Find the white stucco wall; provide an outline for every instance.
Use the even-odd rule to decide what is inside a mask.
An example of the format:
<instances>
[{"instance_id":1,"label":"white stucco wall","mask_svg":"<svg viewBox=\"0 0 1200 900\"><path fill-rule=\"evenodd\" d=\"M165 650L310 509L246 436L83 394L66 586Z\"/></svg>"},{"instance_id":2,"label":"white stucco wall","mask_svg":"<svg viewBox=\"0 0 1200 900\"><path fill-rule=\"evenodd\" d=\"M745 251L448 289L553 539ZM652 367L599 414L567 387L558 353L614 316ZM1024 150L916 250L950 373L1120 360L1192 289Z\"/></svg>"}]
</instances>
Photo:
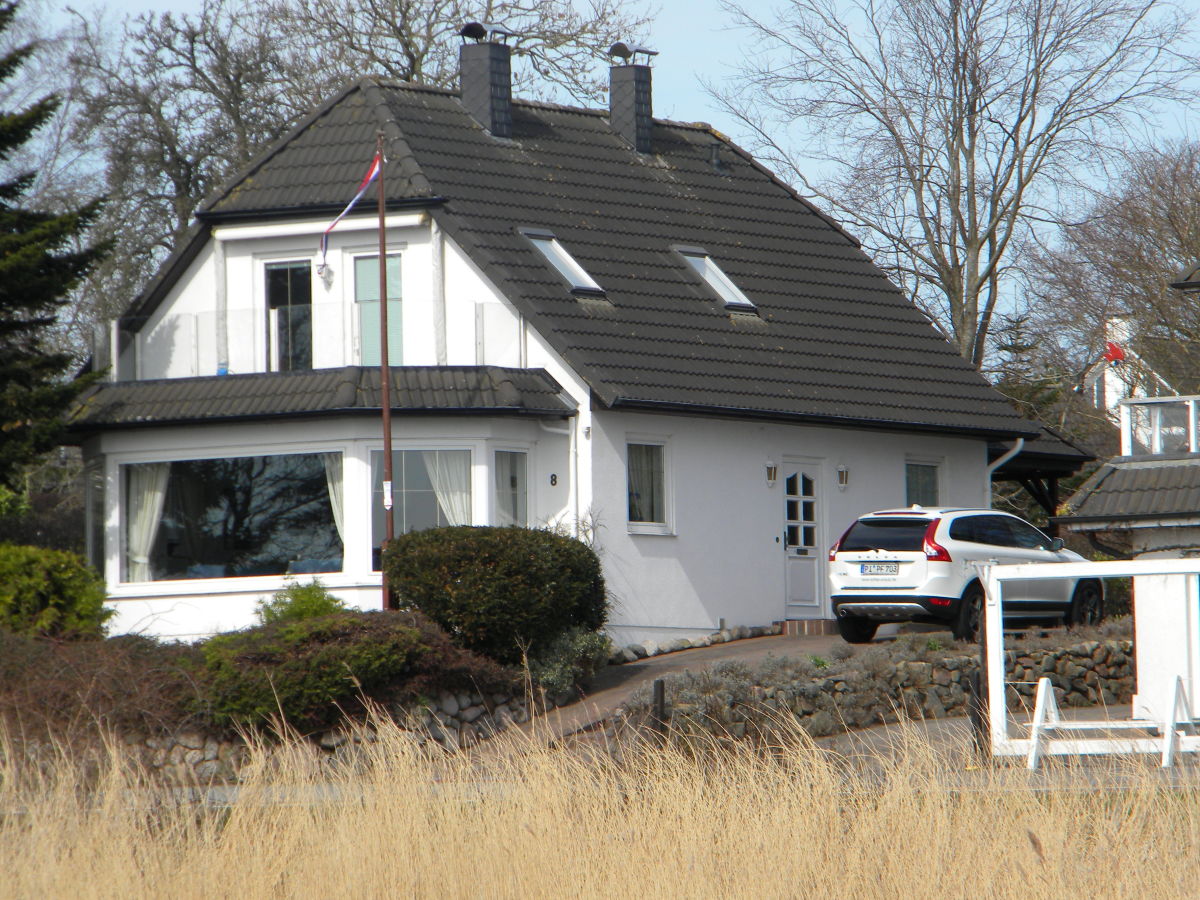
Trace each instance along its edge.
<instances>
[{"instance_id":1,"label":"white stucco wall","mask_svg":"<svg viewBox=\"0 0 1200 900\"><path fill-rule=\"evenodd\" d=\"M594 498L590 509L598 525L598 545L613 601L612 632L623 640L712 632L723 618L728 625L759 625L799 615L830 618L824 573L828 548L856 516L871 510L904 505L906 461L938 462L942 505L984 506L985 442L963 438L732 421L695 417L595 411L590 441ZM805 460L817 473L818 524L814 557L820 608L803 611L785 609L784 494L782 482L768 487L765 468L768 461L782 465L789 459ZM629 440L666 440L670 535L630 534L627 522L625 443ZM850 482L843 491L837 487L837 467L847 468Z\"/></svg>"}]
</instances>

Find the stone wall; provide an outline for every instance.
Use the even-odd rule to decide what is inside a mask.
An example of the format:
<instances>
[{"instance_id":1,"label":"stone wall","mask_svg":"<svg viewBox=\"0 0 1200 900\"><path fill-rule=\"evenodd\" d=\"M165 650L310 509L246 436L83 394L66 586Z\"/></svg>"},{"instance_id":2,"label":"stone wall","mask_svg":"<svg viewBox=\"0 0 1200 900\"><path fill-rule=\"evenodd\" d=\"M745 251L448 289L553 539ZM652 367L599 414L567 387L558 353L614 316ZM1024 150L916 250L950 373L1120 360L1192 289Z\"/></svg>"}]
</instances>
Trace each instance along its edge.
<instances>
[{"instance_id":1,"label":"stone wall","mask_svg":"<svg viewBox=\"0 0 1200 900\"><path fill-rule=\"evenodd\" d=\"M937 658L877 662L858 668L853 658L835 672L790 681L772 677L770 671L747 682L739 671L723 678L719 670L671 676L667 680L667 727L681 734L699 731L738 738L764 734L776 729L789 713L814 738L854 728L894 722L902 716L932 718L967 715L968 684L979 667L978 655L949 655ZM1088 641L1062 649L1032 649L1006 652L1009 708L1031 707L1039 677L1050 677L1059 706L1128 703L1134 691L1134 669L1131 640ZM653 723L648 698L639 695L610 719L606 731L611 738L628 732L639 733Z\"/></svg>"},{"instance_id":2,"label":"stone wall","mask_svg":"<svg viewBox=\"0 0 1200 900\"><path fill-rule=\"evenodd\" d=\"M404 724L417 745L451 751L468 748L516 724L527 722L530 717L529 705L524 698L499 694L488 695L443 692L435 701L397 711L395 720ZM147 737L143 735L128 736L125 741L127 749L151 771L179 784L200 784L235 781L248 755L245 743L239 739L206 735L193 730L182 730L173 735ZM332 762L353 757L356 745L375 738L371 727L344 727L309 736L314 750Z\"/></svg>"}]
</instances>

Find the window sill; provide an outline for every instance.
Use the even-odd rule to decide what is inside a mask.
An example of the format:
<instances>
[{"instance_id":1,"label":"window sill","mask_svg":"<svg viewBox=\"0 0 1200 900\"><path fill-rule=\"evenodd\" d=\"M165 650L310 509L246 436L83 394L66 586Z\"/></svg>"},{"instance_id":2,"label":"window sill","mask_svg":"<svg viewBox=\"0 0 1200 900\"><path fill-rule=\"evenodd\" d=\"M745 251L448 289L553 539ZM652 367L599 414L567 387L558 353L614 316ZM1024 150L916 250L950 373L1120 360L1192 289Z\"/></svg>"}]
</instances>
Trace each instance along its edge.
<instances>
[{"instance_id":1,"label":"window sill","mask_svg":"<svg viewBox=\"0 0 1200 900\"><path fill-rule=\"evenodd\" d=\"M670 525L663 523L636 523L630 522L627 526L628 534L633 535L676 536L675 532Z\"/></svg>"}]
</instances>

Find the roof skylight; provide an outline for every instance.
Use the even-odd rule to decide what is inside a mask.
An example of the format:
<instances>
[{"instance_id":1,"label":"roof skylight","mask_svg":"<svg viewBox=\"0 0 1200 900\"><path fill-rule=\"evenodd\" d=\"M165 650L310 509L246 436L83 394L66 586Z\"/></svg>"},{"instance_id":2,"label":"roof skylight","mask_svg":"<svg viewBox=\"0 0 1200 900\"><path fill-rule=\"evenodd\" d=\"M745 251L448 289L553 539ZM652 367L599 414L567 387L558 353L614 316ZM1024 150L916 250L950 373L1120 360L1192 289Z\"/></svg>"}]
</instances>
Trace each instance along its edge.
<instances>
[{"instance_id":1,"label":"roof skylight","mask_svg":"<svg viewBox=\"0 0 1200 900\"><path fill-rule=\"evenodd\" d=\"M604 293L603 289L571 255L553 235L547 232L523 232L533 245L570 285L572 290L599 293Z\"/></svg>"},{"instance_id":2,"label":"roof skylight","mask_svg":"<svg viewBox=\"0 0 1200 900\"><path fill-rule=\"evenodd\" d=\"M756 306L721 269L713 259L703 250L692 248L677 248L678 251L692 268L723 301L726 308L735 310L756 311Z\"/></svg>"}]
</instances>

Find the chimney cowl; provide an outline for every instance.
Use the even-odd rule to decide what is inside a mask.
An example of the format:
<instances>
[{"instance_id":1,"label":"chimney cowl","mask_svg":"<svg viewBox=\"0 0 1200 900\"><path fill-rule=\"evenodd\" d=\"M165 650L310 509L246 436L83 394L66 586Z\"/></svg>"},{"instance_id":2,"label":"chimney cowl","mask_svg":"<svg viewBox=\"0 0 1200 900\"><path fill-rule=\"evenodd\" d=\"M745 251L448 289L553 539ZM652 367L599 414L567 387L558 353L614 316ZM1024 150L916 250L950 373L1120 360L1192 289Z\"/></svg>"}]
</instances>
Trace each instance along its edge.
<instances>
[{"instance_id":1,"label":"chimney cowl","mask_svg":"<svg viewBox=\"0 0 1200 900\"><path fill-rule=\"evenodd\" d=\"M461 101L471 115L495 137L511 138L512 128L511 48L505 44L488 41L476 43L463 43L460 48L460 77Z\"/></svg>"}]
</instances>

